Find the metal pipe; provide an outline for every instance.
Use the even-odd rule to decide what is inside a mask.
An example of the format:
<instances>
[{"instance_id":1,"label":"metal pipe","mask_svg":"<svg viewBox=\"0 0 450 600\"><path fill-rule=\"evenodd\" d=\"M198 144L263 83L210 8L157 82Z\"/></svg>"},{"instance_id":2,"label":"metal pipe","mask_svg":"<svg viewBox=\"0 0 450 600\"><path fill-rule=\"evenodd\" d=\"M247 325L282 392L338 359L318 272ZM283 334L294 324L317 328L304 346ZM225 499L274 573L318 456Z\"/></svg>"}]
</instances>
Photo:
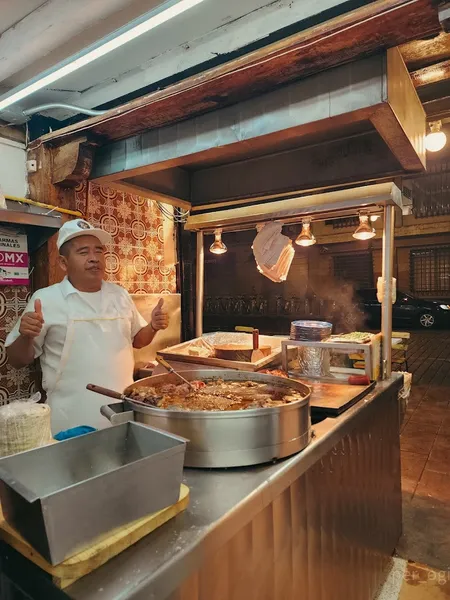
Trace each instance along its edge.
<instances>
[{"instance_id":1,"label":"metal pipe","mask_svg":"<svg viewBox=\"0 0 450 600\"><path fill-rule=\"evenodd\" d=\"M197 234L197 251L196 274L196 337L201 337L203 333L203 315L204 293L204 237L203 232L199 231Z\"/></svg>"},{"instance_id":2,"label":"metal pipe","mask_svg":"<svg viewBox=\"0 0 450 600\"><path fill-rule=\"evenodd\" d=\"M393 264L394 242L395 206L385 206L384 213L383 243L382 252L382 278L384 285L384 291L382 299L382 321L381 328L383 344L382 361L382 374L384 379L390 378L391 372L392 346L392 312Z\"/></svg>"},{"instance_id":3,"label":"metal pipe","mask_svg":"<svg viewBox=\"0 0 450 600\"><path fill-rule=\"evenodd\" d=\"M84 215L79 211L75 211L39 202L33 200L20 197L13 196L5 193L5 199L16 202L30 205L42 208L47 209L51 212L55 211L63 214L67 214L79 218L84 218Z\"/></svg>"},{"instance_id":4,"label":"metal pipe","mask_svg":"<svg viewBox=\"0 0 450 600\"><path fill-rule=\"evenodd\" d=\"M47 103L27 109L22 111L25 116L30 116L35 114L41 112L48 110L61 108L74 112L78 114L83 114L89 116L99 116L105 114L108 110L98 110L81 107L75 105L64 103Z\"/></svg>"}]
</instances>

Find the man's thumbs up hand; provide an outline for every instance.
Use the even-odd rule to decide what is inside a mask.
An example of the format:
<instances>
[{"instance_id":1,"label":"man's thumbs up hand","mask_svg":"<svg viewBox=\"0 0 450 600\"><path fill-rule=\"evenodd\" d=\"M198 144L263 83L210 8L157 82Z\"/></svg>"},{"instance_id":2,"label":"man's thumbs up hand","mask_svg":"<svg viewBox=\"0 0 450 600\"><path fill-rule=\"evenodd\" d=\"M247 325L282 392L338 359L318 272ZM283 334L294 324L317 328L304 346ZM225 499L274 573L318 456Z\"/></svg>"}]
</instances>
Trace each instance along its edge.
<instances>
[{"instance_id":1,"label":"man's thumbs up hand","mask_svg":"<svg viewBox=\"0 0 450 600\"><path fill-rule=\"evenodd\" d=\"M37 314L43 321L42 306L41 300L37 299L36 299L34 304L35 314Z\"/></svg>"},{"instance_id":2,"label":"man's thumbs up hand","mask_svg":"<svg viewBox=\"0 0 450 600\"><path fill-rule=\"evenodd\" d=\"M164 299L161 297L152 312L151 324L152 328L156 331L166 329L169 324L169 316L167 312L164 308Z\"/></svg>"},{"instance_id":3,"label":"man's thumbs up hand","mask_svg":"<svg viewBox=\"0 0 450 600\"><path fill-rule=\"evenodd\" d=\"M30 312L26 313L22 316L20 325L19 330L20 335L27 338L32 339L38 337L42 330L44 322L42 310L42 305L40 300L36 298L34 305L34 312Z\"/></svg>"}]
</instances>

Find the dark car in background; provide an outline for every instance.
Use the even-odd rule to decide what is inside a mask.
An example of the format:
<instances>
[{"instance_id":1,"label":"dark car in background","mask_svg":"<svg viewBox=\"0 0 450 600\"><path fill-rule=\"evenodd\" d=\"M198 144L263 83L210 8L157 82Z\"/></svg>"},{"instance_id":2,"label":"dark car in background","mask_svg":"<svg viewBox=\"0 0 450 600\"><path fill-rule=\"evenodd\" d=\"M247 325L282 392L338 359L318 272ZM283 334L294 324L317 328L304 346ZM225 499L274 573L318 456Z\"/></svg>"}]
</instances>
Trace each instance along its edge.
<instances>
[{"instance_id":1,"label":"dark car in background","mask_svg":"<svg viewBox=\"0 0 450 600\"><path fill-rule=\"evenodd\" d=\"M450 304L440 301L433 301L416 298L407 293L397 291L397 298L392 307L392 312L393 324L397 326L414 326L426 329L430 329L434 327L449 325L450 321ZM358 304L360 308L367 316L368 324L379 324L381 320L381 305L378 301L377 296L377 289L362 289L356 292Z\"/></svg>"}]
</instances>

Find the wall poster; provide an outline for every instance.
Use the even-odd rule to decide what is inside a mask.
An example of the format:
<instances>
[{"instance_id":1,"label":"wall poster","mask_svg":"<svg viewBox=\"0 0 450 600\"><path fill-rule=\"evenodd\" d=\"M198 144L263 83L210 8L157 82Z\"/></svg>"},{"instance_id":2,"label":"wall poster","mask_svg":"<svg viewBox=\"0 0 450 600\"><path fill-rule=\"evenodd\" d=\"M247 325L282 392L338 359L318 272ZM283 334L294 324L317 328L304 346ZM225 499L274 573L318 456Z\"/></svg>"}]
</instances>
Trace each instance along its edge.
<instances>
[{"instance_id":1,"label":"wall poster","mask_svg":"<svg viewBox=\"0 0 450 600\"><path fill-rule=\"evenodd\" d=\"M21 231L10 228L0 227L0 285L17 285L24 286L29 285L29 258L26 234Z\"/></svg>"}]
</instances>

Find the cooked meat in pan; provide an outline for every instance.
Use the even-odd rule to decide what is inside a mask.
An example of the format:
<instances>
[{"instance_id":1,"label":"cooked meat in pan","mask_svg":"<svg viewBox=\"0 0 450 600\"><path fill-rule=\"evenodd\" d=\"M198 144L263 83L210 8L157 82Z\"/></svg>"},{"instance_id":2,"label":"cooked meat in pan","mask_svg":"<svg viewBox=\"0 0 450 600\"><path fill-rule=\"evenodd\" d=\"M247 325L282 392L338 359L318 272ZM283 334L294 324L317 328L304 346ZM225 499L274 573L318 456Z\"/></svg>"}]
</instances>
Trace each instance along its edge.
<instances>
[{"instance_id":1,"label":"cooked meat in pan","mask_svg":"<svg viewBox=\"0 0 450 600\"><path fill-rule=\"evenodd\" d=\"M285 405L302 399L303 395L299 392L285 387L277 387L272 384L261 383L252 381L225 381L221 379L205 381L191 381L195 388L195 392L185 384L178 385L167 384L144 387L137 387L128 395L134 400L160 408L193 411L224 411L274 407Z\"/></svg>"}]
</instances>

